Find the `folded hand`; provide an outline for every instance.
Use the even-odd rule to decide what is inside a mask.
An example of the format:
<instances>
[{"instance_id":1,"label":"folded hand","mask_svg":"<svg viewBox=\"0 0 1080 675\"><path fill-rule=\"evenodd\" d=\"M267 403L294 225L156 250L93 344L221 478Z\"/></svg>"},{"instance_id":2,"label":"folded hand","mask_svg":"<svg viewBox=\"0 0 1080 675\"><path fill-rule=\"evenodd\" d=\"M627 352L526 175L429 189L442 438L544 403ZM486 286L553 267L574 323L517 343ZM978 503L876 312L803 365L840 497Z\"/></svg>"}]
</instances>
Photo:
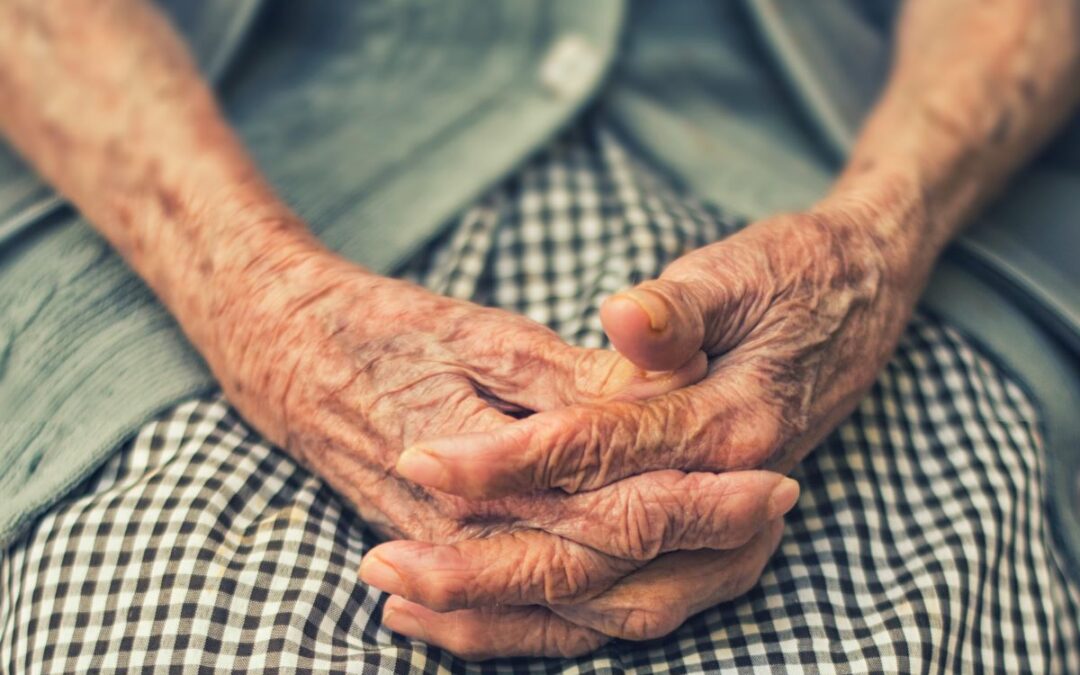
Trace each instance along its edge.
<instances>
[{"instance_id":1,"label":"folded hand","mask_svg":"<svg viewBox=\"0 0 1080 675\"><path fill-rule=\"evenodd\" d=\"M696 251L674 262L660 277L610 299L601 310L605 328L616 349L643 369L677 368L703 350L709 357L708 374L698 383L645 400L594 402L546 411L487 432L426 438L411 448L398 461L399 473L420 484L476 499L554 488L571 493L599 488L629 476L657 470L726 471L766 467L786 472L852 410L892 351L913 306L913 290L894 279L881 244L843 216L804 214L761 221L725 240Z\"/></svg>"},{"instance_id":2,"label":"folded hand","mask_svg":"<svg viewBox=\"0 0 1080 675\"><path fill-rule=\"evenodd\" d=\"M595 495L668 468L685 472L725 470L717 478L743 475L745 470L766 467L786 472L852 410L892 350L912 307L914 292L890 266L891 253L848 215L823 212L779 217L757 223L731 238L691 253L672 264L661 277L610 299L601 310L605 328L616 349L636 364L651 371L679 367L704 350L709 357L708 374L699 382L651 398L592 402L542 412L515 423L485 432L422 439L397 462L400 473L420 484L479 500L553 489L573 495ZM705 551L664 555L619 587L623 594L601 601L609 616L649 623L650 630L612 631L610 625L597 624L597 630L623 637L654 637L674 629L687 616L752 585L779 538L780 527L774 522L742 549L725 553ZM450 564L448 556L414 555L409 561L398 543L375 549L376 557L394 552L403 577L392 590L431 608L444 609L423 591L433 580L449 575L464 589L485 579L484 567ZM453 647L483 623L482 615L435 614L411 604L408 611L422 618L423 636ZM572 608L554 606L559 616L579 621L602 613L587 601ZM671 513L695 504L687 494L672 497ZM743 583L725 584L716 579L729 569Z\"/></svg>"},{"instance_id":3,"label":"folded hand","mask_svg":"<svg viewBox=\"0 0 1080 675\"><path fill-rule=\"evenodd\" d=\"M487 432L514 425L519 415L599 402L649 398L700 380L706 367L703 353L670 373L644 372L613 352L572 348L547 329L520 316L435 295L415 285L374 275L318 250L293 252L271 267L274 276L254 281L221 315L223 358L211 362L231 402L262 432L324 478L353 505L372 528L386 536L416 541L386 544L364 558L363 578L379 587L439 610L459 610L450 638L435 625L426 636L469 655L579 653L612 636L655 637L678 626L693 609L732 595L754 579L778 539L778 518L794 504L798 486L774 473L751 471L719 475L669 470L633 477L601 490L573 495L556 490L479 502L420 488L397 475L394 468L402 449L424 437ZM402 621L413 615L401 598L388 603L387 624L408 633ZM685 571L685 580L675 581L664 571L675 565ZM671 605L655 602L659 594L685 599ZM470 640L470 636L501 635L499 643ZM484 633L496 621L501 630Z\"/></svg>"}]
</instances>

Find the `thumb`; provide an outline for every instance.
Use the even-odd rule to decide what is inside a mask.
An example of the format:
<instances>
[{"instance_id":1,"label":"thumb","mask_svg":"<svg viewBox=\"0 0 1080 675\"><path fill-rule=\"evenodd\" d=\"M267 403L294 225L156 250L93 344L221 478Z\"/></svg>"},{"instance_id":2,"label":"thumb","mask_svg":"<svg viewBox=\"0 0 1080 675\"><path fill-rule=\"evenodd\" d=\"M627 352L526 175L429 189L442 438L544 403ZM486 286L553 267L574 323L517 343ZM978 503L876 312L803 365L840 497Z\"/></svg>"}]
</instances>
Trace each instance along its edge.
<instances>
[{"instance_id":1,"label":"thumb","mask_svg":"<svg viewBox=\"0 0 1080 675\"><path fill-rule=\"evenodd\" d=\"M710 357L734 347L743 336L751 323L747 311L753 303L742 302L743 294L736 292L721 280L703 270L676 264L658 279L644 282L629 290L610 297L601 308L601 319L606 332L616 350L640 368L648 370L673 370L703 350Z\"/></svg>"},{"instance_id":2,"label":"thumb","mask_svg":"<svg viewBox=\"0 0 1080 675\"><path fill-rule=\"evenodd\" d=\"M605 331L617 351L640 368L648 370L675 370L704 348L706 327L702 304L689 285L661 278L644 282L633 288L608 298L601 307L600 316Z\"/></svg>"}]
</instances>

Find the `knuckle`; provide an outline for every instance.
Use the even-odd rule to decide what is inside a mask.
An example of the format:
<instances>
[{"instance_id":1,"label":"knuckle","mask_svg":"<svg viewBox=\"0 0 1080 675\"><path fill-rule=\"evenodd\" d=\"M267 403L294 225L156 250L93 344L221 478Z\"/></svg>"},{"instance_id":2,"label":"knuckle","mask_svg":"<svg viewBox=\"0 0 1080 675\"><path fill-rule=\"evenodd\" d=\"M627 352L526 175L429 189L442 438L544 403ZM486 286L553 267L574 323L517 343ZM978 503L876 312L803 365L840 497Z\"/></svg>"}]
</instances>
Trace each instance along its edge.
<instances>
[{"instance_id":1,"label":"knuckle","mask_svg":"<svg viewBox=\"0 0 1080 675\"><path fill-rule=\"evenodd\" d=\"M726 422L715 412L704 412L722 408L714 401L701 398L701 394L679 389L647 405L641 418L641 435L651 447L663 449L667 465L686 470L720 468L712 456L717 445L724 441Z\"/></svg>"},{"instance_id":2,"label":"knuckle","mask_svg":"<svg viewBox=\"0 0 1080 675\"><path fill-rule=\"evenodd\" d=\"M668 635L680 626L683 619L670 609L663 607L642 607L625 608L618 619L616 632L618 637L628 640L637 641L651 640Z\"/></svg>"},{"instance_id":3,"label":"knuckle","mask_svg":"<svg viewBox=\"0 0 1080 675\"><path fill-rule=\"evenodd\" d=\"M628 474L629 468L637 464L648 463L658 449L682 444L683 431L679 426L680 415L672 405L661 399L646 404L628 401L611 402L565 410L556 425L538 433L532 446L543 458L536 468L537 484L559 488L571 493L600 488ZM672 464L669 456L664 463Z\"/></svg>"},{"instance_id":4,"label":"knuckle","mask_svg":"<svg viewBox=\"0 0 1080 675\"><path fill-rule=\"evenodd\" d=\"M580 600L588 595L597 582L597 575L591 560L583 552L575 554L568 551L565 544L560 542L551 555L546 565L537 566L538 574L542 577L538 580L542 586L545 604L552 605L566 604Z\"/></svg>"},{"instance_id":5,"label":"knuckle","mask_svg":"<svg viewBox=\"0 0 1080 675\"><path fill-rule=\"evenodd\" d=\"M791 424L780 409L771 402L768 387L754 383L742 387L737 399L730 399L723 408L723 412L717 415L707 424L708 430L700 435L708 439L712 455L713 468L738 470L759 468L778 453L788 439Z\"/></svg>"},{"instance_id":6,"label":"knuckle","mask_svg":"<svg viewBox=\"0 0 1080 675\"><path fill-rule=\"evenodd\" d=\"M636 509L627 509L627 511L622 523L621 544L622 553L635 560L643 560L653 557L653 550L657 548L649 534L652 528L648 515Z\"/></svg>"},{"instance_id":7,"label":"knuckle","mask_svg":"<svg viewBox=\"0 0 1080 675\"><path fill-rule=\"evenodd\" d=\"M441 577L433 577L428 583L420 586L420 602L432 610L439 612L447 612L472 606L470 589L464 580Z\"/></svg>"},{"instance_id":8,"label":"knuckle","mask_svg":"<svg viewBox=\"0 0 1080 675\"><path fill-rule=\"evenodd\" d=\"M724 550L739 547L755 535L759 527L759 521L751 517L757 512L747 508L748 504L755 508L759 501L757 494L745 494L742 482L730 480L727 476L701 472L688 474L676 472L657 472L657 478L669 473L673 474L654 487L661 493L655 495L651 493L649 501L654 514L654 527L652 535L655 539L654 555L678 549L685 550L709 549Z\"/></svg>"},{"instance_id":9,"label":"knuckle","mask_svg":"<svg viewBox=\"0 0 1080 675\"><path fill-rule=\"evenodd\" d=\"M692 519L691 525L694 529L692 538L699 541L705 548L724 549L736 548L746 543L759 531L761 523L758 516L758 511L762 498L757 482L734 481L724 475L700 474L686 478L691 483L687 491L693 495L692 512L701 516Z\"/></svg>"},{"instance_id":10,"label":"knuckle","mask_svg":"<svg viewBox=\"0 0 1080 675\"><path fill-rule=\"evenodd\" d=\"M758 468L776 456L783 447L790 434L794 420L785 420L784 416L767 404L761 404L746 412L746 422L740 427L736 436L741 453L741 461L736 464L739 468Z\"/></svg>"},{"instance_id":11,"label":"knuckle","mask_svg":"<svg viewBox=\"0 0 1080 675\"><path fill-rule=\"evenodd\" d=\"M678 510L678 505L672 503L672 480L677 480L675 476L668 477L668 471L652 477L648 485L629 487L625 490L621 502L621 516L620 545L623 554L635 560L651 560L666 548L675 529L674 515Z\"/></svg>"},{"instance_id":12,"label":"knuckle","mask_svg":"<svg viewBox=\"0 0 1080 675\"><path fill-rule=\"evenodd\" d=\"M519 585L527 585L540 591L525 599L540 602L550 607L575 605L591 600L611 587L618 579L640 568L641 564L619 557L613 557L594 548L557 537L550 546L545 546L543 552L525 559L519 568L527 571L523 572L524 581L518 580Z\"/></svg>"},{"instance_id":13,"label":"knuckle","mask_svg":"<svg viewBox=\"0 0 1080 675\"><path fill-rule=\"evenodd\" d=\"M407 446L423 438L460 433L473 430L481 406L473 397L473 392L464 386L444 386L440 392L433 389L426 392L414 404L413 411L420 413L414 416L402 416L402 443ZM430 387L433 383L429 380L426 385Z\"/></svg>"},{"instance_id":14,"label":"knuckle","mask_svg":"<svg viewBox=\"0 0 1080 675\"><path fill-rule=\"evenodd\" d=\"M765 409L754 415L753 419L746 432L750 437L746 440L752 447L759 448L769 456L783 444L786 435L784 425L777 415L772 413L771 410Z\"/></svg>"},{"instance_id":15,"label":"knuckle","mask_svg":"<svg viewBox=\"0 0 1080 675\"><path fill-rule=\"evenodd\" d=\"M725 549L737 547L743 544L753 536L753 531L743 531L751 528L739 527L735 522L735 518L727 499L718 499L706 513L706 517L702 519L700 536L701 542L706 548Z\"/></svg>"},{"instance_id":16,"label":"knuckle","mask_svg":"<svg viewBox=\"0 0 1080 675\"><path fill-rule=\"evenodd\" d=\"M737 570L729 581L728 587L726 595L728 600L740 597L750 591L758 584L763 572L766 560L763 559L752 564L742 566Z\"/></svg>"},{"instance_id":17,"label":"knuckle","mask_svg":"<svg viewBox=\"0 0 1080 675\"><path fill-rule=\"evenodd\" d=\"M603 635L591 630L572 626L563 621L558 620L555 615L548 613L541 624L541 643L544 647L545 655L563 658L570 658L582 655L599 648L607 640Z\"/></svg>"},{"instance_id":18,"label":"knuckle","mask_svg":"<svg viewBox=\"0 0 1080 675\"><path fill-rule=\"evenodd\" d=\"M624 415L620 418L623 422L619 429L629 447L654 450L669 445L679 448L684 429L681 428L693 408L693 399L686 391L676 391L644 404L625 404Z\"/></svg>"},{"instance_id":19,"label":"knuckle","mask_svg":"<svg viewBox=\"0 0 1080 675\"><path fill-rule=\"evenodd\" d=\"M575 411L568 417L557 431L551 432L541 446L546 448L545 461L540 463L537 484L560 488L567 492L574 493L593 486L604 463L603 437L594 410L585 408Z\"/></svg>"}]
</instances>

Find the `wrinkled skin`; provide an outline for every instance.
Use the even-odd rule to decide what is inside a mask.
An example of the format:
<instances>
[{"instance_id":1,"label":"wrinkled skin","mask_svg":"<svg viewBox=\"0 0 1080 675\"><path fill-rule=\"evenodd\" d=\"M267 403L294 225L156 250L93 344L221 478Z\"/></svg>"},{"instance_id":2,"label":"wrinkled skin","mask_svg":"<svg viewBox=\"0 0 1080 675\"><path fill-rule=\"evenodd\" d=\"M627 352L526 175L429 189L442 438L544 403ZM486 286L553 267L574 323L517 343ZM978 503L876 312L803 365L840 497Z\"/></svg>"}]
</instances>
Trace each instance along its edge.
<instances>
[{"instance_id":1,"label":"wrinkled skin","mask_svg":"<svg viewBox=\"0 0 1080 675\"><path fill-rule=\"evenodd\" d=\"M606 357L582 356L521 319L434 297L408 285L376 278L310 244L293 245L307 230L275 195L230 129L168 20L137 0L0 3L0 132L106 238L164 302L247 420L325 477L381 531L429 543L390 542L365 557L364 578L398 595L386 602L386 624L469 656L582 653L610 636L648 637L662 634L705 605L737 594L755 578L779 535L778 515L795 496L791 484L774 500L775 475L685 473L696 468L789 467L848 411L886 357L937 254L1012 173L1072 115L1080 99L1080 5L1074 2L911 0L901 18L890 80L833 191L849 208L770 220L680 260L659 279L605 305L602 318L615 346L637 365L655 371L681 364L702 348L712 357L707 378L692 387L703 361L669 380L648 382ZM393 472L401 448L425 437L421 447L444 464L424 467L421 452L402 455L398 471L462 496L511 495L557 486L575 497L549 493L474 504L416 488ZM499 412L540 411L515 425ZM464 443L446 438L478 431Z\"/></svg>"},{"instance_id":2,"label":"wrinkled skin","mask_svg":"<svg viewBox=\"0 0 1080 675\"><path fill-rule=\"evenodd\" d=\"M425 586L423 575L454 575L465 586L483 582L488 574L502 574L505 570L488 571L483 565L488 559L463 564L471 552L440 548L437 553L414 550L420 546L406 542L383 543L381 552L403 562L402 572L406 581L399 580L384 608L383 621L392 630L436 644L472 661L499 656L530 655L557 657L578 656L596 649L613 637L632 640L645 640L663 637L678 628L689 617L719 603L741 596L757 583L765 564L781 540L782 522L772 521L741 548L729 551L701 550L664 554L596 596L568 604L555 602L547 606L511 606L491 604L474 609L434 611L421 590L418 603L403 598Z\"/></svg>"},{"instance_id":3,"label":"wrinkled skin","mask_svg":"<svg viewBox=\"0 0 1080 675\"><path fill-rule=\"evenodd\" d=\"M735 471L764 466L787 472L853 408L890 354L910 313L917 287L886 264L902 255L843 215L810 213L782 216L760 222L729 238L691 253L673 263L660 277L612 298L601 308L605 329L620 352L643 369L675 368L702 350L709 355L708 374L700 382L650 399L589 403L544 412L488 432L424 439L399 460L400 473L420 483L471 498L489 498L554 488L582 496L667 466L686 471ZM389 543L372 552L400 567L406 578L390 589L428 607L388 602L388 612L409 611L413 620L399 629L458 651L501 653L510 638L475 638L482 617L432 613L441 607L413 589L441 565L409 557L400 544ZM673 596L685 601L689 615L725 598L699 588L708 604L698 604L658 582L695 575L691 556L713 557L714 551L661 557L654 565L656 584L638 586L639 607L668 607ZM780 529L771 527L741 552L716 555L699 573L707 575L728 564L743 571L736 578L756 580L764 558L773 551ZM634 613L636 637L663 635L682 623ZM580 621L595 609L556 609L560 616ZM515 640L530 635L529 622L522 618ZM483 569L475 569L466 586L483 578ZM499 619L516 627L517 614Z\"/></svg>"},{"instance_id":4,"label":"wrinkled skin","mask_svg":"<svg viewBox=\"0 0 1080 675\"><path fill-rule=\"evenodd\" d=\"M419 487L397 476L394 467L403 449L423 437L485 432L513 425L519 416L582 404L649 399L703 378L707 362L703 352L664 372L645 372L614 352L570 347L545 327L513 314L439 296L406 282L375 276L316 247L299 246L262 265L246 292L229 294L229 303L218 307L223 355L211 361L230 401L269 438L327 480L379 534L403 540L364 558L363 578L379 587L458 617L452 640L459 652L475 657L507 653L580 654L615 636L642 639L668 633L694 612L748 588L779 540L779 518L795 504L798 485L774 472L753 471L718 474L667 469L635 476L595 491L570 494L555 489L479 502ZM517 621L533 637L496 646L463 642L461 622ZM687 599L659 613L652 601L654 586ZM389 604L385 619L392 628L410 614L400 597ZM417 564L433 567L421 578L402 584ZM692 573L671 578L659 572L675 565ZM492 611L491 605L522 607Z\"/></svg>"},{"instance_id":5,"label":"wrinkled skin","mask_svg":"<svg viewBox=\"0 0 1080 675\"><path fill-rule=\"evenodd\" d=\"M641 368L673 368L703 349L709 356L708 374L701 382L648 400L583 404L545 412L490 432L426 439L399 461L400 472L417 482L456 494L484 499L539 488L560 488L571 493L595 489L631 475L668 467L694 471L726 471L765 467L787 472L852 410L892 351L911 311L914 289L891 274L882 243L842 218L802 213L769 219L675 261L660 277L610 299L601 310L605 328L617 349Z\"/></svg>"}]
</instances>

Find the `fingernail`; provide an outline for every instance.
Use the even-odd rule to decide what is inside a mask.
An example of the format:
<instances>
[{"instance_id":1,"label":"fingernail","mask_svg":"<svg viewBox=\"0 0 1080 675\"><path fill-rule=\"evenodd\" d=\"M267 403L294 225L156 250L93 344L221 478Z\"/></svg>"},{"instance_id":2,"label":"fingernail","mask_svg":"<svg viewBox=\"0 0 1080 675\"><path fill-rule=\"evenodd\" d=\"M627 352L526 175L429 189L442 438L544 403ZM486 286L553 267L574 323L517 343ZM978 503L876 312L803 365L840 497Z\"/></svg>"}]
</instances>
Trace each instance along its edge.
<instances>
[{"instance_id":1,"label":"fingernail","mask_svg":"<svg viewBox=\"0 0 1080 675\"><path fill-rule=\"evenodd\" d=\"M668 310L664 301L652 293L632 289L624 292L621 295L636 303L646 314L649 317L650 327L653 331L660 332L666 329L668 322Z\"/></svg>"},{"instance_id":2,"label":"fingernail","mask_svg":"<svg viewBox=\"0 0 1080 675\"><path fill-rule=\"evenodd\" d=\"M785 477L779 482L770 495L767 510L768 514L767 519L772 520L785 514L793 508L798 500L800 492L800 486L795 480Z\"/></svg>"},{"instance_id":3,"label":"fingernail","mask_svg":"<svg viewBox=\"0 0 1080 675\"><path fill-rule=\"evenodd\" d=\"M393 566L374 555L368 555L362 559L359 572L362 580L366 583L388 593L404 595L405 587L403 578Z\"/></svg>"},{"instance_id":4,"label":"fingernail","mask_svg":"<svg viewBox=\"0 0 1080 675\"><path fill-rule=\"evenodd\" d=\"M422 448L413 447L408 449L400 456L396 466L398 472L404 477L415 482L434 487L442 485L446 472L444 465L440 460Z\"/></svg>"},{"instance_id":5,"label":"fingernail","mask_svg":"<svg viewBox=\"0 0 1080 675\"><path fill-rule=\"evenodd\" d=\"M407 636L427 641L427 634L419 620L407 610L390 607L385 607L383 614L383 621L384 625L393 631Z\"/></svg>"}]
</instances>

